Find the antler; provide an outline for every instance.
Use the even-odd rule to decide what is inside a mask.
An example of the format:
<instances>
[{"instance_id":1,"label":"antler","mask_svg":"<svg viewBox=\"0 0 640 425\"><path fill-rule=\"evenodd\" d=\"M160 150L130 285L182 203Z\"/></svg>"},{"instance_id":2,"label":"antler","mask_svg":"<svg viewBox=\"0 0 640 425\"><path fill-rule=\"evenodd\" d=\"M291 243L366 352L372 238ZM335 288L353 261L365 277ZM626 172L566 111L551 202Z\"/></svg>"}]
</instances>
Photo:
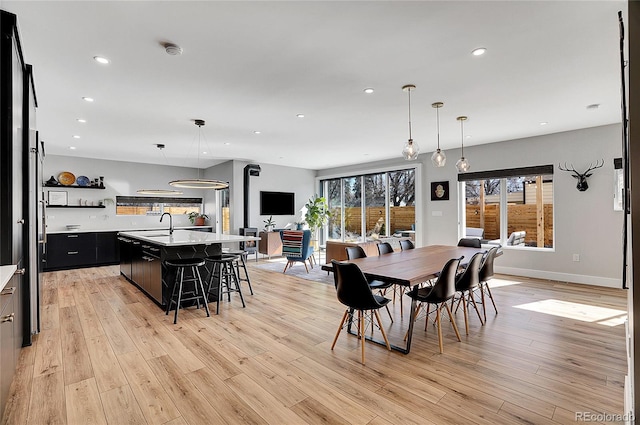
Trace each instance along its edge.
<instances>
[{"instance_id":1,"label":"antler","mask_svg":"<svg viewBox=\"0 0 640 425\"><path fill-rule=\"evenodd\" d=\"M565 166L564 168L559 164L558 168L563 171L567 171L572 172L574 173L579 174L573 167L573 165L571 165L571 169L568 169L565 161Z\"/></svg>"},{"instance_id":2,"label":"antler","mask_svg":"<svg viewBox=\"0 0 640 425\"><path fill-rule=\"evenodd\" d=\"M591 170L603 167L604 163L604 159L602 159L602 164L600 164L600 161L597 161L595 166L594 167L591 163L590 166L583 174L587 174Z\"/></svg>"}]
</instances>

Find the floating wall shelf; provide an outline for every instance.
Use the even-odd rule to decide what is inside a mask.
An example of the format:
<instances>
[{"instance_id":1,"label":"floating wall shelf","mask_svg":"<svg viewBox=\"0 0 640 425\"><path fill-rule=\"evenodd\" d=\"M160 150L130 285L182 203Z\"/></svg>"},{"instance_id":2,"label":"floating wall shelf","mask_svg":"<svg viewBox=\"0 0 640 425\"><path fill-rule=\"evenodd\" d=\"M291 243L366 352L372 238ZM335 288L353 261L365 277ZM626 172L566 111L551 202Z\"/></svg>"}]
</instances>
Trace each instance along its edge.
<instances>
[{"instance_id":1,"label":"floating wall shelf","mask_svg":"<svg viewBox=\"0 0 640 425\"><path fill-rule=\"evenodd\" d=\"M57 205L47 205L47 208L94 208L105 208L105 206L103 205L89 206L88 204L87 206L83 205L69 205L65 206Z\"/></svg>"},{"instance_id":2,"label":"floating wall shelf","mask_svg":"<svg viewBox=\"0 0 640 425\"><path fill-rule=\"evenodd\" d=\"M69 186L63 185L52 185L44 184L44 187L51 188L65 189L68 188L89 189L106 189L106 187L92 186L88 186L68 185Z\"/></svg>"}]
</instances>

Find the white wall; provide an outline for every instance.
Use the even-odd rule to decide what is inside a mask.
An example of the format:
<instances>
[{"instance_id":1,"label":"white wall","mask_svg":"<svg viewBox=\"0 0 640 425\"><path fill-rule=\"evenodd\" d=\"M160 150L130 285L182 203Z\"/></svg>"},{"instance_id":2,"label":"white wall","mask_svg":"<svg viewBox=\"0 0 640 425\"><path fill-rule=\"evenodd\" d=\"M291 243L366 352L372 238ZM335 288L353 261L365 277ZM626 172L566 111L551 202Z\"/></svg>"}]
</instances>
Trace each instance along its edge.
<instances>
[{"instance_id":1,"label":"white wall","mask_svg":"<svg viewBox=\"0 0 640 425\"><path fill-rule=\"evenodd\" d=\"M304 205L318 190L314 188L315 182L315 171L292 167L287 167L258 163L261 168L260 176L250 176L249 217L249 225L263 231L264 225L263 221L269 217L260 215L260 201L259 197L260 191L270 191L291 192L295 193L295 209L297 213ZM243 190L244 168L249 162L234 161L234 170L233 175L234 187L231 194L232 214L232 233L237 233L237 229L243 226ZM300 213L290 216L273 216L277 229L300 220Z\"/></svg>"},{"instance_id":2,"label":"white wall","mask_svg":"<svg viewBox=\"0 0 640 425\"><path fill-rule=\"evenodd\" d=\"M76 177L83 175L92 179L104 175L105 190L99 190L68 188L45 188L45 198L49 189L67 191L69 205L78 204L79 199L97 202L105 198L114 199L114 204L108 205L103 209L68 209L48 208L47 213L48 232L66 230L66 224L81 224L81 230L85 231L109 229L120 230L154 227L164 228L168 226L167 222L160 223L158 217L134 216L116 216L115 210L115 196L135 196L138 189L171 189L167 182L182 177L196 177L198 170L188 168L73 157L47 155L44 162L43 177L46 182L53 175L56 179L62 171L72 172ZM174 215L174 227L191 225L186 215ZM203 197L203 191L196 189L181 189L186 197Z\"/></svg>"},{"instance_id":3,"label":"white wall","mask_svg":"<svg viewBox=\"0 0 640 425\"><path fill-rule=\"evenodd\" d=\"M621 156L621 125L611 125L466 148L465 153L471 164L471 171L477 171L554 164L554 210L555 228L554 249L550 251L506 249L496 262L496 267L500 272L565 281L620 287L622 264L622 212L613 210L613 158ZM435 168L430 161L431 150L421 154L418 160L423 164L421 185L423 217L416 230L421 232L423 244L455 244L458 239L458 196L457 171L454 165L460 155L460 149L446 150L448 164L442 168ZM379 168L404 167L408 164L401 157L393 160L322 170L317 173L319 177L354 174ZM587 192L576 191L576 181L570 174L557 169L558 162L573 164L577 170L584 171L593 161L605 159L605 166L594 171ZM434 181L450 181L450 201L430 201L430 183ZM580 262L573 262L573 254L580 254Z\"/></svg>"},{"instance_id":4,"label":"white wall","mask_svg":"<svg viewBox=\"0 0 640 425\"><path fill-rule=\"evenodd\" d=\"M204 178L225 181L229 183L230 196L232 196L233 192L237 185L233 178L233 161L230 160L206 169L204 173ZM218 219L217 214L217 208L215 196L216 191L212 190L204 190L204 209L210 218L210 222L214 227L215 232L215 224ZM230 208L230 214L233 215L233 206L231 203ZM238 233L232 229L231 227L231 233Z\"/></svg>"}]
</instances>

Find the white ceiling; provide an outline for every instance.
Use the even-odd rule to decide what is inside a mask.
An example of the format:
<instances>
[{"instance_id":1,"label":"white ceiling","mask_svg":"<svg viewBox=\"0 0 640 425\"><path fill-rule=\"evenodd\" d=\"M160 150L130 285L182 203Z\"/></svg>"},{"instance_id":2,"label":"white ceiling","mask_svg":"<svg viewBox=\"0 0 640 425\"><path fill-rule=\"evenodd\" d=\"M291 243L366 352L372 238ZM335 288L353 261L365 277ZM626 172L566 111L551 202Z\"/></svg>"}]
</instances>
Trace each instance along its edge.
<instances>
[{"instance_id":1,"label":"white ceiling","mask_svg":"<svg viewBox=\"0 0 640 425\"><path fill-rule=\"evenodd\" d=\"M465 145L475 145L620 122L620 82L617 11L626 12L626 1L541 1L285 2L211 2L159 1L111 2L0 1L0 8L18 15L25 60L33 65L38 99L37 126L50 154L164 164L205 167L231 159L318 169L398 157L408 136L407 95L400 87L410 83L418 86L412 93L413 138L429 156L436 146L436 117L432 102L444 101L440 114L442 147L446 150L460 146L459 114L470 116L465 125ZM162 44L169 41L184 48L182 56L168 56ZM201 135L199 160L196 118L207 121ZM474 58L470 52L476 47L487 47L486 55ZM97 54L111 59L110 65L101 65L92 60ZM155 146L158 142L167 145L162 154ZM368 86L376 90L370 96L362 91ZM92 105L81 99L85 96L96 98ZM601 104L597 110L587 110L589 104Z\"/></svg>"}]
</instances>

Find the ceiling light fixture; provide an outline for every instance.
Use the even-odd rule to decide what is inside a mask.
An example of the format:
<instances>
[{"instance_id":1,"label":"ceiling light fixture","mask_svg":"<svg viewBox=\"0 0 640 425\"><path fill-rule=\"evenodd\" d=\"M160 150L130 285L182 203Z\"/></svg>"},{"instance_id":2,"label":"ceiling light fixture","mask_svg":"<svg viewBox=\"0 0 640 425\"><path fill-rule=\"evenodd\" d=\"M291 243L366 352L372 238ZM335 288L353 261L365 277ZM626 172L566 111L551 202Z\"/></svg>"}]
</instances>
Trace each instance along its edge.
<instances>
[{"instance_id":1,"label":"ceiling light fixture","mask_svg":"<svg viewBox=\"0 0 640 425\"><path fill-rule=\"evenodd\" d=\"M439 109L443 106L443 102L434 102L431 106L436 109L437 121L437 150L433 154L431 158L433 164L437 167L443 167L446 162L446 156L444 152L440 148L439 141L440 137L439 130Z\"/></svg>"},{"instance_id":2,"label":"ceiling light fixture","mask_svg":"<svg viewBox=\"0 0 640 425\"><path fill-rule=\"evenodd\" d=\"M104 57L98 56L94 56L93 60L94 59L97 62L101 64L108 64L110 63L109 59L108 59Z\"/></svg>"},{"instance_id":3,"label":"ceiling light fixture","mask_svg":"<svg viewBox=\"0 0 640 425\"><path fill-rule=\"evenodd\" d=\"M76 150L76 147L74 146L69 146L69 149L72 150Z\"/></svg>"},{"instance_id":4,"label":"ceiling light fixture","mask_svg":"<svg viewBox=\"0 0 640 425\"><path fill-rule=\"evenodd\" d=\"M303 118L306 116L303 114L297 114L296 117L299 118Z\"/></svg>"},{"instance_id":5,"label":"ceiling light fixture","mask_svg":"<svg viewBox=\"0 0 640 425\"><path fill-rule=\"evenodd\" d=\"M254 131L254 135L255 133L256 135L261 134L261 131Z\"/></svg>"},{"instance_id":6,"label":"ceiling light fixture","mask_svg":"<svg viewBox=\"0 0 640 425\"><path fill-rule=\"evenodd\" d=\"M419 152L419 148L418 144L414 142L412 138L411 117L411 98L410 96L411 90L416 88L415 85L409 84L402 87L402 90L408 92L408 113L409 121L408 119L409 127L409 138L407 142L406 142L402 151L405 160L413 160L417 159Z\"/></svg>"},{"instance_id":7,"label":"ceiling light fixture","mask_svg":"<svg viewBox=\"0 0 640 425\"><path fill-rule=\"evenodd\" d=\"M72 137L75 139L80 139L80 136L78 135L73 135Z\"/></svg>"},{"instance_id":8,"label":"ceiling light fixture","mask_svg":"<svg viewBox=\"0 0 640 425\"><path fill-rule=\"evenodd\" d=\"M461 158L455 163L456 167L461 174L469 170L470 166L469 162L464 156L464 129L463 124L468 118L465 116L460 116L456 118L460 123L461 129Z\"/></svg>"},{"instance_id":9,"label":"ceiling light fixture","mask_svg":"<svg viewBox=\"0 0 640 425\"><path fill-rule=\"evenodd\" d=\"M78 117L77 122L82 123L86 123L87 121L85 119L81 119L79 118Z\"/></svg>"},{"instance_id":10,"label":"ceiling light fixture","mask_svg":"<svg viewBox=\"0 0 640 425\"><path fill-rule=\"evenodd\" d=\"M596 104L598 103L594 104L591 104L586 106L586 109L590 110L594 110L599 108L600 104Z\"/></svg>"},{"instance_id":11,"label":"ceiling light fixture","mask_svg":"<svg viewBox=\"0 0 640 425\"><path fill-rule=\"evenodd\" d=\"M372 88L365 88L363 91L368 94L372 94L374 91L374 89Z\"/></svg>"},{"instance_id":12,"label":"ceiling light fixture","mask_svg":"<svg viewBox=\"0 0 640 425\"><path fill-rule=\"evenodd\" d=\"M205 120L200 119L193 120L198 128L198 152L197 163L198 175L196 179L180 179L169 182L171 186L183 188L208 189L221 189L228 188L229 186L228 182L224 182L219 180L201 179L200 176L200 156L201 148L200 148L202 132L202 128L205 124Z\"/></svg>"},{"instance_id":13,"label":"ceiling light fixture","mask_svg":"<svg viewBox=\"0 0 640 425\"><path fill-rule=\"evenodd\" d=\"M138 194L149 195L165 195L169 196L176 195L181 195L184 193L181 191L166 189L140 189L136 191ZM166 165L166 157L164 154L163 149L165 148L165 144L156 144L155 146L159 149L161 153Z\"/></svg>"},{"instance_id":14,"label":"ceiling light fixture","mask_svg":"<svg viewBox=\"0 0 640 425\"><path fill-rule=\"evenodd\" d=\"M94 102L94 99L90 97L83 97L81 98L87 102Z\"/></svg>"},{"instance_id":15,"label":"ceiling light fixture","mask_svg":"<svg viewBox=\"0 0 640 425\"><path fill-rule=\"evenodd\" d=\"M540 126L544 126L548 125L548 122L540 122L539 124Z\"/></svg>"},{"instance_id":16,"label":"ceiling light fixture","mask_svg":"<svg viewBox=\"0 0 640 425\"><path fill-rule=\"evenodd\" d=\"M479 47L481 48L477 48L472 51L472 55L476 56L480 56L484 54L484 52L485 54L487 49L483 47Z\"/></svg>"}]
</instances>

